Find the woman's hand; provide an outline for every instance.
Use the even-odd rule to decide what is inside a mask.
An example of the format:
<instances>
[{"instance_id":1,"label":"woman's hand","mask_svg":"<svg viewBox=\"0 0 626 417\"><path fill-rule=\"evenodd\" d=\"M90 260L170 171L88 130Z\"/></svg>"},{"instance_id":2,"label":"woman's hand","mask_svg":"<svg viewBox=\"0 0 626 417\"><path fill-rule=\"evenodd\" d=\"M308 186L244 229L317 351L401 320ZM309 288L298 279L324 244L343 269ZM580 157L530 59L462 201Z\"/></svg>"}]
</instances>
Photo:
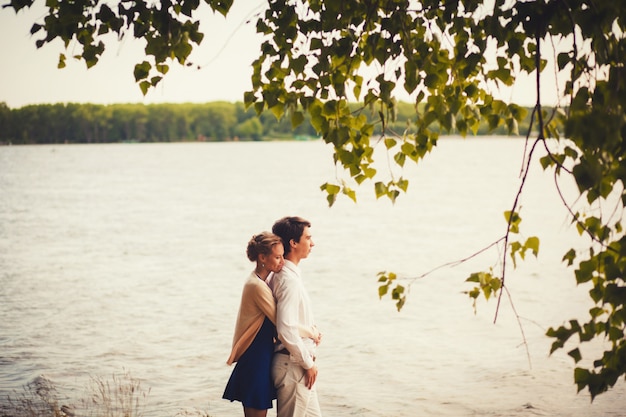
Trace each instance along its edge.
<instances>
[{"instance_id":1,"label":"woman's hand","mask_svg":"<svg viewBox=\"0 0 626 417\"><path fill-rule=\"evenodd\" d=\"M313 339L315 344L318 345L321 343L322 337L322 333L318 331L317 327L315 326L313 326L313 335L314 335Z\"/></svg>"}]
</instances>

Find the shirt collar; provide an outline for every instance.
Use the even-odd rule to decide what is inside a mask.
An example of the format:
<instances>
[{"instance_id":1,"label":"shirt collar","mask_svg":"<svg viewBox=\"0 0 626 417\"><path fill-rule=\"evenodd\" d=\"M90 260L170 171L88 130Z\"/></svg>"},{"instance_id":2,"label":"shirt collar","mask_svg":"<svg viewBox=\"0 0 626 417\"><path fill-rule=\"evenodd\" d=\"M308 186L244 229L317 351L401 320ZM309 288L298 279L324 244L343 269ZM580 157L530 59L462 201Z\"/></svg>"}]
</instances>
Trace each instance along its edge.
<instances>
[{"instance_id":1,"label":"shirt collar","mask_svg":"<svg viewBox=\"0 0 626 417\"><path fill-rule=\"evenodd\" d=\"M299 276L300 276L300 267L291 261L286 259L284 264L283 268L286 268L290 270Z\"/></svg>"}]
</instances>

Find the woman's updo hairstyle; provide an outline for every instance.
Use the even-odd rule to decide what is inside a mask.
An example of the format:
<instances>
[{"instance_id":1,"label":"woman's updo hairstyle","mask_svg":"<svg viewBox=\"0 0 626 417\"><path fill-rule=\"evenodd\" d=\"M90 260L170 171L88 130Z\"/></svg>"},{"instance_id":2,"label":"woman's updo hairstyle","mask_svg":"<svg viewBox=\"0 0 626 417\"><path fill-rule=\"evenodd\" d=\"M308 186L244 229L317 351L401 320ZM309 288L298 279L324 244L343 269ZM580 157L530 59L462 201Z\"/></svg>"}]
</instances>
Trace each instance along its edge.
<instances>
[{"instance_id":1,"label":"woman's updo hairstyle","mask_svg":"<svg viewBox=\"0 0 626 417\"><path fill-rule=\"evenodd\" d=\"M282 244L281 238L274 234L269 232L263 232L253 236L248 243L246 252L247 256L250 261L257 261L259 255L262 254L267 255L271 254L273 246L277 244Z\"/></svg>"}]
</instances>

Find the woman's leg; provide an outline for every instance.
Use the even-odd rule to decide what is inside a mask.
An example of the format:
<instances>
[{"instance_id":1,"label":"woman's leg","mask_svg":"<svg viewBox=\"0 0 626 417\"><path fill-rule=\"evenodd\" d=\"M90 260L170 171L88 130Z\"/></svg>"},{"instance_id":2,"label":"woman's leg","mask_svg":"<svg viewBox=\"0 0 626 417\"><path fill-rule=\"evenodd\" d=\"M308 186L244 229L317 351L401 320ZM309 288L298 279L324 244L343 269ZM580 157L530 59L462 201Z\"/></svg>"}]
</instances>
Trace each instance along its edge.
<instances>
[{"instance_id":1,"label":"woman's leg","mask_svg":"<svg viewBox=\"0 0 626 417\"><path fill-rule=\"evenodd\" d=\"M267 414L267 410L263 409L257 409L248 407L244 407L244 416L247 417L266 417Z\"/></svg>"}]
</instances>

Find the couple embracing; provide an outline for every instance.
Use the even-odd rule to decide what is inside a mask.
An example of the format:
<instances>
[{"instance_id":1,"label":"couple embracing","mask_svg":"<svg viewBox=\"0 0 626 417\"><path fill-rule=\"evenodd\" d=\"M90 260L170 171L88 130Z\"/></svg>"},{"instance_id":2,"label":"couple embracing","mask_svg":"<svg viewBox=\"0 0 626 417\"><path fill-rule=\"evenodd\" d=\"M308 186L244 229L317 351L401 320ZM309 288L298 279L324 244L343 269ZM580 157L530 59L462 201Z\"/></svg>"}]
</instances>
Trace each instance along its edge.
<instances>
[{"instance_id":1,"label":"couple embracing","mask_svg":"<svg viewBox=\"0 0 626 417\"><path fill-rule=\"evenodd\" d=\"M315 361L316 346L320 343L321 336L314 323L310 300L301 278L299 262L307 257L314 245L310 231L311 223L299 217L284 217L273 224L272 233L266 232L253 236L247 246L247 257L257 265L244 285L233 341L232 351L227 363L236 365L226 386L223 399L242 401L245 417L265 417L273 399L277 398L277 417L321 417L315 384L318 371Z\"/></svg>"}]
</instances>

